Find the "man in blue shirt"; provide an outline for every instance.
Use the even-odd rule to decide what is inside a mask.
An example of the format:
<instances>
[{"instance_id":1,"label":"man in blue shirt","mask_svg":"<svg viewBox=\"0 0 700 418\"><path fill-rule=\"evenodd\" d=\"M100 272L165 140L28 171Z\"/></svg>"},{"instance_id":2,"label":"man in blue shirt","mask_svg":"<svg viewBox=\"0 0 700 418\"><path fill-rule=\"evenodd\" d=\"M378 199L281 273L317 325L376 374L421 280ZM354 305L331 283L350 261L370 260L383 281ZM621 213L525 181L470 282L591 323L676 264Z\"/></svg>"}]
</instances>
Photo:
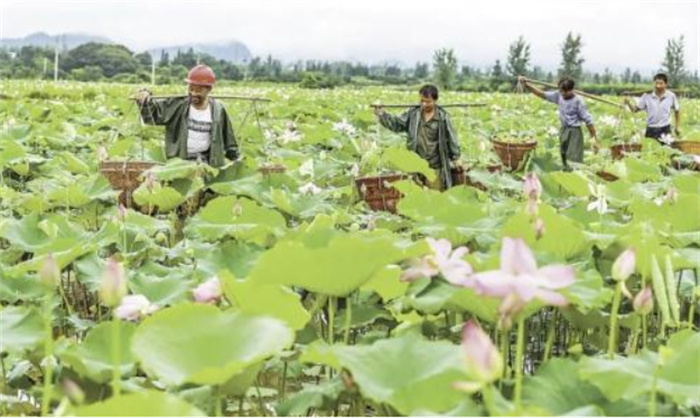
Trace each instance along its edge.
<instances>
[{"instance_id":1,"label":"man in blue shirt","mask_svg":"<svg viewBox=\"0 0 700 418\"><path fill-rule=\"evenodd\" d=\"M558 83L559 91L543 91L529 83L525 77L520 76L519 81L531 92L537 96L559 106L559 117L561 122L560 141L560 151L564 168L569 171L569 162L583 163L584 143L581 123L585 124L593 141L593 148L596 153L599 148L599 144L593 120L582 98L574 93L575 82L569 77L564 78Z\"/></svg>"}]
</instances>

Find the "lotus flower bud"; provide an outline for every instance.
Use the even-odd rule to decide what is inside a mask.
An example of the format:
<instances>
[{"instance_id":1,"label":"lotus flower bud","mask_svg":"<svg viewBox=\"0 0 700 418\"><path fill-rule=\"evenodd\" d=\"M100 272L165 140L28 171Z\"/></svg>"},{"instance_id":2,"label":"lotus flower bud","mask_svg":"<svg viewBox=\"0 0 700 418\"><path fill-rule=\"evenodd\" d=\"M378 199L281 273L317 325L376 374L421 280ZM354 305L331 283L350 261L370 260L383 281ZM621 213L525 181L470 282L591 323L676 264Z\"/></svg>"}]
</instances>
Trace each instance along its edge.
<instances>
[{"instance_id":1,"label":"lotus flower bud","mask_svg":"<svg viewBox=\"0 0 700 418\"><path fill-rule=\"evenodd\" d=\"M634 249L630 248L622 252L615 261L612 268L612 276L615 281L625 281L634 273L636 264L636 257Z\"/></svg>"},{"instance_id":2,"label":"lotus flower bud","mask_svg":"<svg viewBox=\"0 0 700 418\"><path fill-rule=\"evenodd\" d=\"M39 272L39 277L42 284L49 289L53 289L59 285L60 285L60 269L55 259L52 254L48 254L42 265L41 269Z\"/></svg>"},{"instance_id":3,"label":"lotus flower bud","mask_svg":"<svg viewBox=\"0 0 700 418\"><path fill-rule=\"evenodd\" d=\"M126 278L122 266L112 258L110 258L102 274L99 292L100 298L105 305L112 308L118 306L127 292Z\"/></svg>"}]
</instances>

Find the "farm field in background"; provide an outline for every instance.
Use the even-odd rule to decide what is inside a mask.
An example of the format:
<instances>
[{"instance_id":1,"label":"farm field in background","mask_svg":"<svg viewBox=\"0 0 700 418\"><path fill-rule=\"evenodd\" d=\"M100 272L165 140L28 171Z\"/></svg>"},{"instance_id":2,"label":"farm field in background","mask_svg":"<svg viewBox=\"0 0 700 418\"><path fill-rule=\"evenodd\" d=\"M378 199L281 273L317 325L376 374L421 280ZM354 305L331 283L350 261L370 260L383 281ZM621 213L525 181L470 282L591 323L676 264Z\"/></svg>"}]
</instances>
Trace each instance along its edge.
<instances>
[{"instance_id":1,"label":"farm field in background","mask_svg":"<svg viewBox=\"0 0 700 418\"><path fill-rule=\"evenodd\" d=\"M528 94L441 92L439 103L482 103L486 106L449 110L462 147L463 183L442 193L422 186L413 177L435 175L423 160L405 148L406 138L379 127L370 103L417 103L417 87L376 87L311 90L289 85L220 84L212 93L265 97L272 102L225 101L244 159L219 169L195 162L164 159L163 128L141 125L132 85L100 83L3 81L0 103L0 306L1 410L3 415L285 415L387 416L400 415L699 415L700 410L700 157L700 99L681 99L681 137L668 147L643 138L645 116L587 100L604 149L595 155L587 145L584 164L563 172L558 151L558 107ZM129 165L142 160L155 164L139 178L126 202L101 172L109 161ZM393 190L392 211L371 211L355 179L396 175L402 180L379 187ZM492 150L492 139L516 144L537 141L530 157L511 172ZM155 86L157 94L184 93L184 86ZM610 148L641 144L641 151L619 155Z\"/></svg>"}]
</instances>

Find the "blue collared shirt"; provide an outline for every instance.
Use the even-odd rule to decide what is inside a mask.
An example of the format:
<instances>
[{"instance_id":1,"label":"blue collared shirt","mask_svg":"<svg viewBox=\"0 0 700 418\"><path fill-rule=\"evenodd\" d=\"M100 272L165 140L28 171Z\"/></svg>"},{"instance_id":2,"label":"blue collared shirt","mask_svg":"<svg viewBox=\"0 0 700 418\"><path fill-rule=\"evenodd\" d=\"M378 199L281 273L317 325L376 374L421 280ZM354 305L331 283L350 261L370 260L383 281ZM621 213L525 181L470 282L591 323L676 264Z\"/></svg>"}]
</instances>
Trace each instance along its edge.
<instances>
[{"instance_id":1,"label":"blue collared shirt","mask_svg":"<svg viewBox=\"0 0 700 418\"><path fill-rule=\"evenodd\" d=\"M559 115L562 127L580 127L582 122L588 126L593 125L593 119L581 97L577 95L569 99L564 99L558 91L544 91L545 99L553 103L558 104L559 108Z\"/></svg>"},{"instance_id":2,"label":"blue collared shirt","mask_svg":"<svg viewBox=\"0 0 700 418\"><path fill-rule=\"evenodd\" d=\"M666 90L662 96L658 96L654 92L644 94L637 102L636 108L647 111L647 126L652 127L663 127L669 125L672 111L679 111L680 107L679 102L675 94L669 90Z\"/></svg>"}]
</instances>

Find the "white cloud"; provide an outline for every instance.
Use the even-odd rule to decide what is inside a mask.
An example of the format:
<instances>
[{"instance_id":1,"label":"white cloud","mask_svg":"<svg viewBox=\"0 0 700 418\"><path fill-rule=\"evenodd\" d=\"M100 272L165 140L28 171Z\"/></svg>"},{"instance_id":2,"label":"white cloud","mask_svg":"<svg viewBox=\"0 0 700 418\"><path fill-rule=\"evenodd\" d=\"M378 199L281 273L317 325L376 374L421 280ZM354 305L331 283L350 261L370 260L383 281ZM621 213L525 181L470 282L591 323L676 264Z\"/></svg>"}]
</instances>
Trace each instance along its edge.
<instances>
[{"instance_id":1,"label":"white cloud","mask_svg":"<svg viewBox=\"0 0 700 418\"><path fill-rule=\"evenodd\" d=\"M698 1L504 1L399 0L395 1L357 0L167 1L29 1L3 0L1 7L0 35L11 38L42 30L50 33L81 32L107 36L136 50L172 44L237 39L248 45L255 55L270 53L287 61L297 59L355 59L375 62L396 61L411 64L418 60L429 61L434 50L442 46L453 47L462 62L483 66L506 57L508 44L522 34L532 45L533 61L547 68L555 68L559 60L559 46L569 30L581 33L584 41L585 67L593 70L633 68L648 72L659 68L667 38L684 35L686 39L686 62L688 67L697 70L700 22Z\"/></svg>"}]
</instances>

